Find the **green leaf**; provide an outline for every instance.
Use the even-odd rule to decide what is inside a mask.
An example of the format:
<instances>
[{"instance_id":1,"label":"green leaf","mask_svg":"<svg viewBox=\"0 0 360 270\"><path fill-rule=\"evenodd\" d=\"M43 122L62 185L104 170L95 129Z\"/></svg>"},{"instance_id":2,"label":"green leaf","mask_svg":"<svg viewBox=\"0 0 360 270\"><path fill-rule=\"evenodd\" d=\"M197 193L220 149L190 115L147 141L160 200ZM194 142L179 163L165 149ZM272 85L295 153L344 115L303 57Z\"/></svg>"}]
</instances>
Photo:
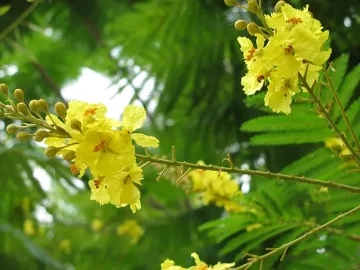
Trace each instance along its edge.
<instances>
[{"instance_id":1,"label":"green leaf","mask_svg":"<svg viewBox=\"0 0 360 270\"><path fill-rule=\"evenodd\" d=\"M349 58L349 56L348 54L344 54L342 55L333 61L332 65L332 69L330 69L330 75L334 86L336 90L338 90L343 80L345 73L346 72Z\"/></svg>"},{"instance_id":2,"label":"green leaf","mask_svg":"<svg viewBox=\"0 0 360 270\"><path fill-rule=\"evenodd\" d=\"M11 6L9 5L4 6L0 7L0 16L2 16L8 12L10 10Z\"/></svg>"},{"instance_id":3,"label":"green leaf","mask_svg":"<svg viewBox=\"0 0 360 270\"><path fill-rule=\"evenodd\" d=\"M318 129L326 127L326 124L324 120L320 118L315 116L311 116L304 114L291 114L287 116L280 115L282 116L265 116L253 119L250 120L243 124L241 128L242 131L253 132L270 131L301 130L314 129Z\"/></svg>"},{"instance_id":4,"label":"green leaf","mask_svg":"<svg viewBox=\"0 0 360 270\"><path fill-rule=\"evenodd\" d=\"M317 129L315 130L302 131L292 132L277 132L265 134L257 135L252 137L250 141L252 145L283 145L294 144L311 143L322 142L325 138L332 137L333 133L327 129Z\"/></svg>"},{"instance_id":5,"label":"green leaf","mask_svg":"<svg viewBox=\"0 0 360 270\"><path fill-rule=\"evenodd\" d=\"M344 82L342 84L340 89L338 93L340 101L341 101L343 108L346 108L352 96L360 81L360 64L358 64L345 78ZM341 114L341 112L339 108L335 103L332 115L333 114L335 118L339 117Z\"/></svg>"}]
</instances>

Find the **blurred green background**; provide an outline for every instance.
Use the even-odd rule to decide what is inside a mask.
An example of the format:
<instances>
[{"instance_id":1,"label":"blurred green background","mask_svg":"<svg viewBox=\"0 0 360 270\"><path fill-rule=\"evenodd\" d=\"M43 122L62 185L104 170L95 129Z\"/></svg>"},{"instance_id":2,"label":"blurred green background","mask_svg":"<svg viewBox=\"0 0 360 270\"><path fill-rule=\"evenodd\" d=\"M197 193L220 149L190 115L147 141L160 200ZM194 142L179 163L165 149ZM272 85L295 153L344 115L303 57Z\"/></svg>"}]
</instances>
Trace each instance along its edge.
<instances>
[{"instance_id":1,"label":"blurred green background","mask_svg":"<svg viewBox=\"0 0 360 270\"><path fill-rule=\"evenodd\" d=\"M2 11L9 4L10 10L0 17L0 82L7 83L10 89L20 88L24 90L27 100L44 98L53 104L62 100L80 99L90 102L103 102L108 106L110 117L119 118L125 106L130 103L143 105L149 113L144 133L159 137L161 148L151 153L170 156L171 146L176 145L177 159L195 162L201 159L208 163L219 164L229 152L237 166L277 171L314 149L317 145L307 144L299 146L255 147L248 144L251 133L240 132L241 123L265 113L244 103L245 96L241 89L240 79L246 71L236 38L247 33L234 30L233 23L238 19L252 20L251 15L239 9L225 6L222 0L45 0L38 4L20 0L1 1ZM4 132L9 120L0 123L0 264L2 269L158 269L162 261L169 257L181 265L188 266L191 262L190 253L196 251L204 261L214 264L218 261L233 262L234 253L219 258L220 245L197 227L204 223L224 216L223 210L212 206L200 207L187 195L164 178L160 183L155 181L157 171L153 168L146 169L142 189L142 210L133 215L129 209L118 209L110 205L101 206L89 199L90 193L86 176L81 180L72 178L67 164L59 160L45 158L42 146L34 143L21 144ZM288 1L298 8L310 3L310 10L331 33L332 59L349 52L349 69L360 63L360 2L356 0L330 1L326 0L306 1ZM144 234L135 245L128 235L119 235L118 226L133 218L144 229ZM249 177L238 178L244 192L255 194L261 187L262 181L250 182ZM32 12L10 31L6 31L24 12L33 8ZM268 0L263 4L268 11L272 11L275 1ZM281 269L323 269L319 268L285 268ZM349 269L345 268L323 268L328 269ZM357 90L354 99L360 94Z\"/></svg>"}]
</instances>

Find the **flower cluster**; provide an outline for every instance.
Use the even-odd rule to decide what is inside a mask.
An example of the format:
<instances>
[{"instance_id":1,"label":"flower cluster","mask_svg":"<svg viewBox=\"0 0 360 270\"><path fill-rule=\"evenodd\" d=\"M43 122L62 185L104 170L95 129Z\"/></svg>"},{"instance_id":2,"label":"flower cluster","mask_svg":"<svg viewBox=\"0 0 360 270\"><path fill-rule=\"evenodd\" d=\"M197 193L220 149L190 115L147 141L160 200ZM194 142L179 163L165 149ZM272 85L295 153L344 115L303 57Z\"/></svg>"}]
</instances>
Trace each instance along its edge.
<instances>
[{"instance_id":1,"label":"flower cluster","mask_svg":"<svg viewBox=\"0 0 360 270\"><path fill-rule=\"evenodd\" d=\"M159 141L155 137L133 132L141 127L146 117L146 111L142 106L128 105L123 112L122 122L110 119L105 116L107 109L102 103L92 104L80 101L70 101L68 107L59 101L55 106L55 111L57 115L50 113L47 101L43 99L30 101L28 105L24 102L24 90L16 89L13 93L13 99L9 97L8 88L6 84L0 84L0 93L6 97L6 104L0 101L0 117L22 121L22 125L14 124L8 125L6 130L10 134L16 134L17 139L22 142L32 139L38 142L43 142L48 146L45 151L47 157L61 156L65 160L71 162L70 168L73 174L82 177L88 168L94 178L88 182L92 192L90 199L98 202L102 205L110 203L118 207L124 207L129 205L133 212L140 209L140 193L136 185L141 185L142 175L142 170L136 163L134 142L141 147L158 147ZM33 134L26 131L34 128L38 128Z\"/></svg>"},{"instance_id":2,"label":"flower cluster","mask_svg":"<svg viewBox=\"0 0 360 270\"><path fill-rule=\"evenodd\" d=\"M130 238L130 244L134 245L137 244L140 239L144 234L144 230L136 221L131 219L132 220L127 220L122 224L118 226L116 231L118 235L122 236L123 235L128 235Z\"/></svg>"},{"instance_id":3,"label":"flower cluster","mask_svg":"<svg viewBox=\"0 0 360 270\"><path fill-rule=\"evenodd\" d=\"M211 203L215 203L219 207L224 207L226 211L231 212L241 212L245 211L244 207L232 200L241 196L242 196L242 192L239 190L239 186L231 176L230 174L225 172L207 171L201 169L197 169L190 172L189 176L191 179L193 184L192 189L193 192L200 192L204 204L207 205Z\"/></svg>"},{"instance_id":4,"label":"flower cluster","mask_svg":"<svg viewBox=\"0 0 360 270\"><path fill-rule=\"evenodd\" d=\"M265 15L263 21L266 27L262 29L252 22L248 24L249 33L256 36L256 46L247 37L239 37L238 39L248 71L241 81L244 90L247 95L252 95L261 89L265 83L267 86L267 92L265 98L265 105L270 107L275 112L289 114L291 111L292 96L304 90L299 87L298 74L306 78L307 83L311 86L318 78L321 67L329 58L331 53L331 49L323 50L324 44L329 36L329 31L322 31L322 27L320 22L312 17L307 5L303 10L299 10L280 0L281 5L277 7L277 12L270 15Z\"/></svg>"},{"instance_id":5,"label":"flower cluster","mask_svg":"<svg viewBox=\"0 0 360 270\"><path fill-rule=\"evenodd\" d=\"M235 263L222 263L218 262L216 265L212 266L208 266L205 262L201 261L197 253L192 253L191 255L194 259L196 265L189 268L184 268L180 266L175 266L175 262L169 259L166 259L161 265L161 270L200 270L198 269L205 270L224 270L229 269L235 265Z\"/></svg>"},{"instance_id":6,"label":"flower cluster","mask_svg":"<svg viewBox=\"0 0 360 270\"><path fill-rule=\"evenodd\" d=\"M93 177L89 182L92 193L90 198L100 203L101 205L110 203L118 207L123 207L129 205L134 212L140 208L140 193L136 185L140 185L142 178L142 169L137 165L135 155L135 147L132 142L133 141L140 146L145 147L158 147L159 141L154 137L148 136L138 133L133 133L136 129L140 128L145 120L146 116L145 109L139 106L130 105L125 108L121 122L106 118L105 114L107 110L103 104L90 104L80 101L71 101L67 110L65 119L62 121L54 115L49 114L46 119L49 124L54 124L59 128L65 130L70 136L70 138L53 137L46 137L45 142L49 147L48 152L52 150L65 159L73 162L70 167L73 173L82 177L88 167Z\"/></svg>"}]
</instances>

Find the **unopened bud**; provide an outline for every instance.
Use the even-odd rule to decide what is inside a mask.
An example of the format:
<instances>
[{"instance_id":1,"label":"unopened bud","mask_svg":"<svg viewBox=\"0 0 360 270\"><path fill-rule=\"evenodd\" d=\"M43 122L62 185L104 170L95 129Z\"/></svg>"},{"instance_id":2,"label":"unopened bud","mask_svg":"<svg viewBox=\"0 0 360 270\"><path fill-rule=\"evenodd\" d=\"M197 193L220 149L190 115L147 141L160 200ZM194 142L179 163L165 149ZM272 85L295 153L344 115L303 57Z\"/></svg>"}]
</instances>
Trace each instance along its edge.
<instances>
[{"instance_id":1,"label":"unopened bud","mask_svg":"<svg viewBox=\"0 0 360 270\"><path fill-rule=\"evenodd\" d=\"M63 155L63 159L67 161L73 161L71 160L75 159L76 155L75 157L75 152L70 150L68 150L64 152Z\"/></svg>"},{"instance_id":2,"label":"unopened bud","mask_svg":"<svg viewBox=\"0 0 360 270\"><path fill-rule=\"evenodd\" d=\"M40 112L39 111L38 102L37 100L31 100L29 104L29 108L31 112L36 113Z\"/></svg>"},{"instance_id":3,"label":"unopened bud","mask_svg":"<svg viewBox=\"0 0 360 270\"><path fill-rule=\"evenodd\" d=\"M41 99L37 101L39 110L47 112L48 110L48 102L46 100L42 99Z\"/></svg>"},{"instance_id":4,"label":"unopened bud","mask_svg":"<svg viewBox=\"0 0 360 270\"><path fill-rule=\"evenodd\" d=\"M76 130L80 132L82 132L82 128L81 123L79 120L73 120L71 123L71 128Z\"/></svg>"},{"instance_id":5,"label":"unopened bud","mask_svg":"<svg viewBox=\"0 0 360 270\"><path fill-rule=\"evenodd\" d=\"M278 1L275 6L275 12L277 13L281 13L281 7L286 3L283 1Z\"/></svg>"},{"instance_id":6,"label":"unopened bud","mask_svg":"<svg viewBox=\"0 0 360 270\"><path fill-rule=\"evenodd\" d=\"M34 133L35 137L41 141L45 138L47 138L49 136L49 132L44 129L39 129ZM36 138L35 139L36 141Z\"/></svg>"},{"instance_id":7,"label":"unopened bud","mask_svg":"<svg viewBox=\"0 0 360 270\"><path fill-rule=\"evenodd\" d=\"M258 5L257 0L249 0L248 3L247 7L249 11L255 14L257 14L259 10L259 6Z\"/></svg>"},{"instance_id":8,"label":"unopened bud","mask_svg":"<svg viewBox=\"0 0 360 270\"><path fill-rule=\"evenodd\" d=\"M23 114L26 115L28 114L28 110L26 105L24 105L26 104L21 102L16 105L18 111Z\"/></svg>"},{"instance_id":9,"label":"unopened bud","mask_svg":"<svg viewBox=\"0 0 360 270\"><path fill-rule=\"evenodd\" d=\"M53 146L49 146L49 147L45 149L45 155L50 158L54 157L57 153L59 150L58 148Z\"/></svg>"},{"instance_id":10,"label":"unopened bud","mask_svg":"<svg viewBox=\"0 0 360 270\"><path fill-rule=\"evenodd\" d=\"M247 25L247 29L248 33L252 36L254 36L256 35L254 34L261 33L260 29L258 25L252 22L251 22Z\"/></svg>"},{"instance_id":11,"label":"unopened bud","mask_svg":"<svg viewBox=\"0 0 360 270\"><path fill-rule=\"evenodd\" d=\"M27 133L29 132L22 131L18 133L16 137L18 141L23 142L24 142L32 138L33 136L34 135Z\"/></svg>"},{"instance_id":12,"label":"unopened bud","mask_svg":"<svg viewBox=\"0 0 360 270\"><path fill-rule=\"evenodd\" d=\"M235 26L236 30L242 30L246 29L247 25L247 22L243 20L238 20L235 22Z\"/></svg>"},{"instance_id":13,"label":"unopened bud","mask_svg":"<svg viewBox=\"0 0 360 270\"><path fill-rule=\"evenodd\" d=\"M55 110L58 115L63 118L67 117L66 116L66 108L65 104L61 102L57 102L55 105Z\"/></svg>"},{"instance_id":14,"label":"unopened bud","mask_svg":"<svg viewBox=\"0 0 360 270\"><path fill-rule=\"evenodd\" d=\"M15 99L19 102L24 102L24 91L21 89L15 89L14 93L13 94Z\"/></svg>"},{"instance_id":15,"label":"unopened bud","mask_svg":"<svg viewBox=\"0 0 360 270\"><path fill-rule=\"evenodd\" d=\"M14 134L19 131L19 127L14 124L11 124L7 126L6 130L8 134Z\"/></svg>"},{"instance_id":16,"label":"unopened bud","mask_svg":"<svg viewBox=\"0 0 360 270\"><path fill-rule=\"evenodd\" d=\"M225 4L228 6L238 6L239 5L237 1L235 0L224 0Z\"/></svg>"},{"instance_id":17,"label":"unopened bud","mask_svg":"<svg viewBox=\"0 0 360 270\"><path fill-rule=\"evenodd\" d=\"M13 109L12 105L6 105L4 109L6 113L13 113L14 111L14 107Z\"/></svg>"},{"instance_id":18,"label":"unopened bud","mask_svg":"<svg viewBox=\"0 0 360 270\"><path fill-rule=\"evenodd\" d=\"M6 84L2 83L1 85L0 83L0 93L5 94L3 95L8 96L8 86Z\"/></svg>"}]
</instances>

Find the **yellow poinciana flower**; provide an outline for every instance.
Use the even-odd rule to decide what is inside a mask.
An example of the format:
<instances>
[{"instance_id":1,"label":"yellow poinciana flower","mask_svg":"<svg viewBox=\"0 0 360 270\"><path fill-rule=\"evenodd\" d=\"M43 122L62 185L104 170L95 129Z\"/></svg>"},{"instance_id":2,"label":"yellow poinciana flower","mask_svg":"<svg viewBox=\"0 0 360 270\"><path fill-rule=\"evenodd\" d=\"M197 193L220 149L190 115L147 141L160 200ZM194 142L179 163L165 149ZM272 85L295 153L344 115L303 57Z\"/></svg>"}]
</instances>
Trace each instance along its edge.
<instances>
[{"instance_id":1,"label":"yellow poinciana flower","mask_svg":"<svg viewBox=\"0 0 360 270\"><path fill-rule=\"evenodd\" d=\"M107 190L108 184L108 182L106 178L104 177L99 177L99 178L92 180L91 179L88 183L91 189L91 193L90 200L94 200L98 202L101 205L108 204L110 201L110 197Z\"/></svg>"},{"instance_id":2,"label":"yellow poinciana flower","mask_svg":"<svg viewBox=\"0 0 360 270\"><path fill-rule=\"evenodd\" d=\"M126 220L122 225L118 226L117 230L117 234L121 236L122 235L129 235L131 240L130 241L131 244L133 245L137 243L138 243L139 239L143 236L144 232L143 228L135 221L137 220Z\"/></svg>"},{"instance_id":3,"label":"yellow poinciana flower","mask_svg":"<svg viewBox=\"0 0 360 270\"><path fill-rule=\"evenodd\" d=\"M66 114L65 129L75 140L80 141L82 135L85 131L89 129L94 130L103 130L110 129L113 127L119 127L121 122L104 117L108 109L104 105L100 103L94 104L90 104L86 102L75 100L77 101L70 101ZM80 121L81 129L82 133L77 129L74 129L73 126L74 121Z\"/></svg>"},{"instance_id":4,"label":"yellow poinciana flower","mask_svg":"<svg viewBox=\"0 0 360 270\"><path fill-rule=\"evenodd\" d=\"M273 111L278 112L282 112L288 115L291 111L290 105L292 102L292 96L296 93L300 92L298 85L298 77L296 73L294 76L289 78L283 78L279 72L273 72L271 77L269 78L270 83L268 87L268 91L265 97L265 105L270 107Z\"/></svg>"},{"instance_id":5,"label":"yellow poinciana flower","mask_svg":"<svg viewBox=\"0 0 360 270\"><path fill-rule=\"evenodd\" d=\"M196 265L189 268L184 268L179 266L175 266L175 262L169 259L166 259L161 265L161 270L225 270L229 269L235 265L235 263L224 263L218 262L216 265L212 266L208 266L205 262L201 261L197 253L192 253L190 256L194 258L195 262Z\"/></svg>"},{"instance_id":6,"label":"yellow poinciana flower","mask_svg":"<svg viewBox=\"0 0 360 270\"><path fill-rule=\"evenodd\" d=\"M111 178L118 172L128 167L130 167L135 160L134 153L135 155L135 149L131 142L131 139L128 133L123 131L103 131L89 130L85 132L79 145L75 152L78 159L86 164L94 175L105 176L103 177Z\"/></svg>"},{"instance_id":7,"label":"yellow poinciana flower","mask_svg":"<svg viewBox=\"0 0 360 270\"><path fill-rule=\"evenodd\" d=\"M139 133L133 133L133 131L140 128L143 124L146 118L146 112L144 108L140 106L134 105L128 105L125 109L123 113L122 120L122 130L128 132L133 140L140 146L145 147L150 147L157 148L159 144L159 140L153 136L149 136Z\"/></svg>"},{"instance_id":8,"label":"yellow poinciana flower","mask_svg":"<svg viewBox=\"0 0 360 270\"><path fill-rule=\"evenodd\" d=\"M206 205L213 203L220 207L224 207L226 211L233 212L240 212L245 210L242 206L231 200L236 196L241 196L242 194L237 183L232 179L231 175L225 172L220 173L213 171L206 171L198 169L190 172L189 175L192 181L193 185L193 192L201 192L203 203Z\"/></svg>"}]
</instances>

